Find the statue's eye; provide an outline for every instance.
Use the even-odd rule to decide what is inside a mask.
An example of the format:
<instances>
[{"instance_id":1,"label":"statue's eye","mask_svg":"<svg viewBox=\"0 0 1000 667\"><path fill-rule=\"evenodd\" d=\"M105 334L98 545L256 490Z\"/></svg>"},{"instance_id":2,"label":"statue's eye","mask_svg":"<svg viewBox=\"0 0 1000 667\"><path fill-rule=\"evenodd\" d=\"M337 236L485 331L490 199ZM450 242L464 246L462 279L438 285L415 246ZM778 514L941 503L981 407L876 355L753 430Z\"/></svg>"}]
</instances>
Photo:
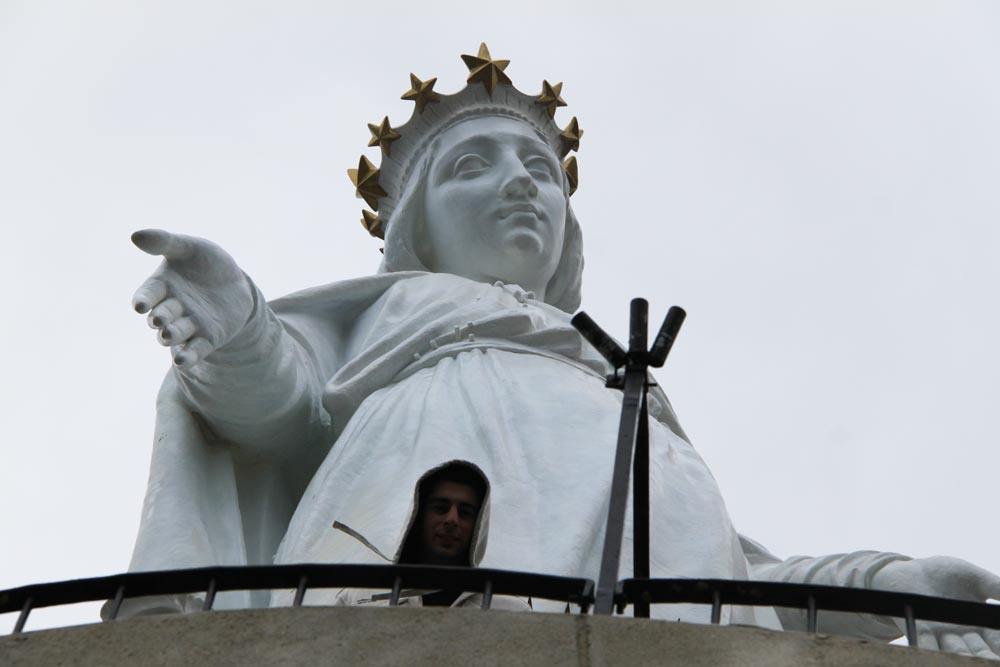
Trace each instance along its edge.
<instances>
[{"instance_id":1,"label":"statue's eye","mask_svg":"<svg viewBox=\"0 0 1000 667\"><path fill-rule=\"evenodd\" d=\"M479 175L489 167L489 163L481 156L476 154L466 154L456 160L453 169L453 175L460 178L473 178Z\"/></svg>"},{"instance_id":2,"label":"statue's eye","mask_svg":"<svg viewBox=\"0 0 1000 667\"><path fill-rule=\"evenodd\" d=\"M541 156L534 156L527 158L524 162L525 167L535 178L550 179L554 177L550 161Z\"/></svg>"}]
</instances>

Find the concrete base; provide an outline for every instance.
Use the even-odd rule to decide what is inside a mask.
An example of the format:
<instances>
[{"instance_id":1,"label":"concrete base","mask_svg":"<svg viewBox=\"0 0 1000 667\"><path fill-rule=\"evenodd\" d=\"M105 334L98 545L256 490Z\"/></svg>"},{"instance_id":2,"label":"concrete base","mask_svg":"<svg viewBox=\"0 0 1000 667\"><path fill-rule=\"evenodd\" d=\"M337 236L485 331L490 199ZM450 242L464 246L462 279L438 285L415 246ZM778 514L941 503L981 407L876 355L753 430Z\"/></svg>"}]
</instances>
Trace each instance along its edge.
<instances>
[{"instance_id":1,"label":"concrete base","mask_svg":"<svg viewBox=\"0 0 1000 667\"><path fill-rule=\"evenodd\" d=\"M214 612L150 617L0 637L0 665L15 667L101 666L112 667L140 665L146 667L186 665L225 666L403 665L407 667L455 665L556 666L655 665L662 667L892 667L955 666L993 663L976 659L838 637L778 632L746 627L723 627L622 618L435 608L415 609L305 607L247 611Z\"/></svg>"}]
</instances>

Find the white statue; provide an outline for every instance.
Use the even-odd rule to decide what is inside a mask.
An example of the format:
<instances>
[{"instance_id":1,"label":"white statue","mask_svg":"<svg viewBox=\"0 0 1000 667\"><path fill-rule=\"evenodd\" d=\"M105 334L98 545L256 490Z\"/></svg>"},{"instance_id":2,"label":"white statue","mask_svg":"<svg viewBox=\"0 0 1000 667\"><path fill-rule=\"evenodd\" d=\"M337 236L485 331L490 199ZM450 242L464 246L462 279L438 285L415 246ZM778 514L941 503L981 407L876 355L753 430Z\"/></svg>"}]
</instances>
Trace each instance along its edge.
<instances>
[{"instance_id":1,"label":"white statue","mask_svg":"<svg viewBox=\"0 0 1000 667\"><path fill-rule=\"evenodd\" d=\"M161 389L150 483L131 569L142 570L224 564L319 562L380 562L370 549L331 527L335 520L351 526L385 554L395 554L416 480L441 460L461 458L480 466L493 484L491 546L482 566L597 578L622 395L604 387L607 365L568 322L580 301L583 240L568 199L576 185L576 159L559 160L580 142L576 119L563 131L553 121L561 87L545 84L539 97L518 92L483 45L478 56L463 56L471 70L469 86L453 96L437 95L429 83L411 76L415 114L404 127L370 126L384 157L379 171L364 157L352 177L360 194L379 214L365 211L363 222L373 235L385 237L384 259L379 274L311 289L269 303L226 251L205 240L150 230L133 235L136 246L165 260L135 294L134 307L147 316L176 363ZM955 558L910 559L897 554L866 552L782 561L736 532L713 477L682 431L663 392L657 387L650 390L651 568L653 577L753 578L904 590L977 600L1000 596L1000 578ZM1000 633L921 623L921 646L991 656L1000 651ZM820 613L820 630L890 640L901 633L892 619ZM800 615L739 607L724 610L724 621L797 629L804 625ZM654 607L654 615L705 623L710 610L703 606ZM190 608L190 599L127 604L123 613ZM226 594L218 606L285 604L291 599ZM621 577L630 576L630 531L627 526ZM310 591L310 603L331 603L333 592Z\"/></svg>"}]
</instances>

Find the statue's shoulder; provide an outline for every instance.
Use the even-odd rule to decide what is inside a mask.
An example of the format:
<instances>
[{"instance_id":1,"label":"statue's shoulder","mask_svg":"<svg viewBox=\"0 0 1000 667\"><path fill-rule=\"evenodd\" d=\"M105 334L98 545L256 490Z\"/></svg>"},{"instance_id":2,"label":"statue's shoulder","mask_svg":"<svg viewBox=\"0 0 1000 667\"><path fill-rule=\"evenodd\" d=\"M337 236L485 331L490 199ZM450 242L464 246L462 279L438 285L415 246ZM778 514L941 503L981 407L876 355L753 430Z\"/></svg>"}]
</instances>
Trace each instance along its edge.
<instances>
[{"instance_id":1,"label":"statue's shoulder","mask_svg":"<svg viewBox=\"0 0 1000 667\"><path fill-rule=\"evenodd\" d=\"M269 307L289 332L301 339L314 341L330 337L345 338L373 326L383 326L397 322L435 319L475 301L485 285L449 274L412 271L384 273L336 282L303 290L268 302Z\"/></svg>"},{"instance_id":2,"label":"statue's shoulder","mask_svg":"<svg viewBox=\"0 0 1000 667\"><path fill-rule=\"evenodd\" d=\"M429 275L423 272L398 272L378 274L333 282L305 289L268 301L268 305L279 316L292 314L347 309L352 311L360 305L373 303L398 285Z\"/></svg>"}]
</instances>

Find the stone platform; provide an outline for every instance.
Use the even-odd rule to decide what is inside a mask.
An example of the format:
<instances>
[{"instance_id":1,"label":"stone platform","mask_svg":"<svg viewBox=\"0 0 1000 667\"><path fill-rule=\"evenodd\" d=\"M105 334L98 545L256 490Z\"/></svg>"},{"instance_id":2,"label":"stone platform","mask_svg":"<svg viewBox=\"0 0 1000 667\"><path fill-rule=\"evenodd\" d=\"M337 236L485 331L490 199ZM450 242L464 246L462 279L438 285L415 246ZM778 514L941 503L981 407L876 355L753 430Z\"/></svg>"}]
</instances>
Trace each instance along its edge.
<instances>
[{"instance_id":1,"label":"stone platform","mask_svg":"<svg viewBox=\"0 0 1000 667\"><path fill-rule=\"evenodd\" d=\"M406 667L463 665L560 667L565 666L656 665L662 667L906 667L980 665L995 664L977 659L818 634L782 633L747 627L724 627L623 618L458 609L356 608L305 607L247 611L228 611L139 618L124 621L47 630L0 637L0 664L5 667L162 666L192 665L227 666L401 665Z\"/></svg>"}]
</instances>

